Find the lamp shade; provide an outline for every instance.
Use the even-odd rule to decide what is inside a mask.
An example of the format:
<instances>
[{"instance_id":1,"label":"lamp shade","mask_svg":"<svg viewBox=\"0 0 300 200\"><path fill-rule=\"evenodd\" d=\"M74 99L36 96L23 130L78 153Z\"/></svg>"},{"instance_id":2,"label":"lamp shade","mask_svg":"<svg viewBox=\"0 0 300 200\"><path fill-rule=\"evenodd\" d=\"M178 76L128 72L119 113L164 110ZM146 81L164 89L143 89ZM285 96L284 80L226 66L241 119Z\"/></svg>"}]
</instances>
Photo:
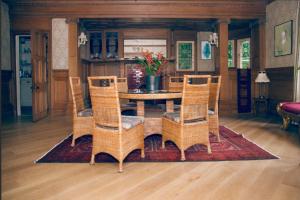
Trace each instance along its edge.
<instances>
[{"instance_id":1,"label":"lamp shade","mask_svg":"<svg viewBox=\"0 0 300 200\"><path fill-rule=\"evenodd\" d=\"M260 71L257 76L255 80L256 83L266 83L270 82L270 81L265 71Z\"/></svg>"}]
</instances>

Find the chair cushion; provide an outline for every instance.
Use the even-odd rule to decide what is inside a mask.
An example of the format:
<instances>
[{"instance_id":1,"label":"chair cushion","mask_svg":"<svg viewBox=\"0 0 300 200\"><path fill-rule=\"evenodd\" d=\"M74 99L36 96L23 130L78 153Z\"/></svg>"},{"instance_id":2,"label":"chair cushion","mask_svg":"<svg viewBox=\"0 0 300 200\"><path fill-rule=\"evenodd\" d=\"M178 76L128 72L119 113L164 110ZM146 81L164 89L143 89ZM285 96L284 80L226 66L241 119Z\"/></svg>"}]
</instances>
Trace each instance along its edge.
<instances>
[{"instance_id":1,"label":"chair cushion","mask_svg":"<svg viewBox=\"0 0 300 200\"><path fill-rule=\"evenodd\" d=\"M167 113L169 112L164 113L164 117L166 117L166 118L176 122L179 123L180 121L180 113L179 111L177 112L171 112ZM187 123L206 122L205 118L196 118L198 119L192 119L186 120L183 122Z\"/></svg>"},{"instance_id":2,"label":"chair cushion","mask_svg":"<svg viewBox=\"0 0 300 200\"><path fill-rule=\"evenodd\" d=\"M89 117L93 115L92 110L91 108L86 108L88 109L85 109L77 113L78 116L81 117Z\"/></svg>"},{"instance_id":3,"label":"chair cushion","mask_svg":"<svg viewBox=\"0 0 300 200\"><path fill-rule=\"evenodd\" d=\"M126 116L122 115L122 128L123 128L127 130L132 128L144 122L144 118L143 117L135 116ZM100 126L102 125L96 124L96 127L101 128L113 130L118 130L118 128L116 127Z\"/></svg>"},{"instance_id":4,"label":"chair cushion","mask_svg":"<svg viewBox=\"0 0 300 200\"><path fill-rule=\"evenodd\" d=\"M212 110L208 110L208 114L211 115L215 114L216 113Z\"/></svg>"},{"instance_id":5,"label":"chair cushion","mask_svg":"<svg viewBox=\"0 0 300 200\"><path fill-rule=\"evenodd\" d=\"M167 118L168 119L169 119L178 123L180 122L180 112L165 112L163 116Z\"/></svg>"},{"instance_id":6,"label":"chair cushion","mask_svg":"<svg viewBox=\"0 0 300 200\"><path fill-rule=\"evenodd\" d=\"M144 118L143 117L135 116L122 116L122 128L126 129L130 129L144 122Z\"/></svg>"},{"instance_id":7,"label":"chair cushion","mask_svg":"<svg viewBox=\"0 0 300 200\"><path fill-rule=\"evenodd\" d=\"M121 104L121 107L125 108L130 107L137 107L137 106L136 102L127 102L129 103Z\"/></svg>"}]
</instances>

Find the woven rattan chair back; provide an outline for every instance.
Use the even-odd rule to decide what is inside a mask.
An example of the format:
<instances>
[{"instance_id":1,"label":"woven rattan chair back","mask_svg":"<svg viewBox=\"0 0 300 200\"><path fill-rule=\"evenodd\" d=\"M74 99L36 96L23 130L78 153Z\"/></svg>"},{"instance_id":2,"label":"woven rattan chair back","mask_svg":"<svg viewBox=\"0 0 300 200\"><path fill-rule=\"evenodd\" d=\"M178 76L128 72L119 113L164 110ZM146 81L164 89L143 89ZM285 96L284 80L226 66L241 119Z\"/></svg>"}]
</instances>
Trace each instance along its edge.
<instances>
[{"instance_id":1,"label":"woven rattan chair back","mask_svg":"<svg viewBox=\"0 0 300 200\"><path fill-rule=\"evenodd\" d=\"M169 78L169 85L168 85L170 93L171 92L182 92L183 88L183 79L185 78L178 76L172 76L170 77Z\"/></svg>"},{"instance_id":2,"label":"woven rattan chair back","mask_svg":"<svg viewBox=\"0 0 300 200\"><path fill-rule=\"evenodd\" d=\"M212 76L211 79L210 89L209 100L209 110L211 110L215 112L216 113L218 113L218 103L220 91L221 81L221 76Z\"/></svg>"},{"instance_id":3,"label":"woven rattan chair back","mask_svg":"<svg viewBox=\"0 0 300 200\"><path fill-rule=\"evenodd\" d=\"M183 89L182 106L180 116L180 120L182 124L186 122L197 120L207 120L208 118L208 110L209 92L211 77L208 75L184 75Z\"/></svg>"},{"instance_id":4,"label":"woven rattan chair back","mask_svg":"<svg viewBox=\"0 0 300 200\"><path fill-rule=\"evenodd\" d=\"M69 77L70 84L72 97L73 105L73 110L77 116L77 113L85 109L84 104L82 90L81 82L80 77Z\"/></svg>"},{"instance_id":5,"label":"woven rattan chair back","mask_svg":"<svg viewBox=\"0 0 300 200\"><path fill-rule=\"evenodd\" d=\"M92 105L93 111L93 115L96 126L111 128L117 128L121 127L121 116L119 99L118 95L117 80L117 76L100 76L96 77L88 77L89 87Z\"/></svg>"},{"instance_id":6,"label":"woven rattan chair back","mask_svg":"<svg viewBox=\"0 0 300 200\"><path fill-rule=\"evenodd\" d=\"M118 92L124 92L124 93L128 92L128 85L127 78L117 78L117 84Z\"/></svg>"}]
</instances>

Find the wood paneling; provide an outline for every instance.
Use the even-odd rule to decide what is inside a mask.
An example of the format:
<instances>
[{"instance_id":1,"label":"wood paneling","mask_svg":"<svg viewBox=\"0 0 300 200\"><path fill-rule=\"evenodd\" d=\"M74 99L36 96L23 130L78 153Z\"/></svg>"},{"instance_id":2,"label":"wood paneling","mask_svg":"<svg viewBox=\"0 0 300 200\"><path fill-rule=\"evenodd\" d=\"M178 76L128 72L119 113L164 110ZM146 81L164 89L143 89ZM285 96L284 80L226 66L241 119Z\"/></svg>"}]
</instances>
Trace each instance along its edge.
<instances>
[{"instance_id":1,"label":"wood paneling","mask_svg":"<svg viewBox=\"0 0 300 200\"><path fill-rule=\"evenodd\" d=\"M139 29L135 28L133 29L124 29L123 32L124 36L123 34L124 39L167 39L168 37L169 30L167 29Z\"/></svg>"},{"instance_id":2,"label":"wood paneling","mask_svg":"<svg viewBox=\"0 0 300 200\"><path fill-rule=\"evenodd\" d=\"M4 119L6 117L9 116L7 115L12 116L14 112L14 97L12 96L13 92L13 84L14 86L13 79L13 71L9 70L1 70L1 114Z\"/></svg>"},{"instance_id":3,"label":"wood paneling","mask_svg":"<svg viewBox=\"0 0 300 200\"><path fill-rule=\"evenodd\" d=\"M67 70L52 70L52 74L51 101L51 114L64 114L71 111L71 105L69 102L69 81L68 79L69 75L69 71Z\"/></svg>"},{"instance_id":4,"label":"wood paneling","mask_svg":"<svg viewBox=\"0 0 300 200\"><path fill-rule=\"evenodd\" d=\"M294 81L294 68L292 67L283 67L281 68L270 68L266 69L266 72L270 80L269 87L269 96L271 101L270 108L270 109L272 113L276 113L276 104L280 102L287 101L293 101Z\"/></svg>"},{"instance_id":5,"label":"wood paneling","mask_svg":"<svg viewBox=\"0 0 300 200\"><path fill-rule=\"evenodd\" d=\"M50 0L45 1L39 0L17 0L15 1L8 1L12 6L11 13L14 15L30 16L34 15L45 16L54 16L58 17L75 16L89 18L97 17L104 18L102 17L113 18L118 17L123 18L125 17L130 18L218 18L222 17L249 18L253 18L260 17L265 15L265 1L261 0L238 0L220 0L216 1L198 0L191 0L187 1L181 0L165 0L161 1L153 0L149 0L131 1L127 0L123 1L119 0L110 1L102 0L97 1L73 0L56 1Z\"/></svg>"},{"instance_id":6,"label":"wood paneling","mask_svg":"<svg viewBox=\"0 0 300 200\"><path fill-rule=\"evenodd\" d=\"M22 30L22 31L26 30L28 31L33 29L44 30L51 30L51 18L49 17L41 17L43 16L38 17L30 16L32 17L18 16L12 16L11 20L12 28L15 31Z\"/></svg>"}]
</instances>

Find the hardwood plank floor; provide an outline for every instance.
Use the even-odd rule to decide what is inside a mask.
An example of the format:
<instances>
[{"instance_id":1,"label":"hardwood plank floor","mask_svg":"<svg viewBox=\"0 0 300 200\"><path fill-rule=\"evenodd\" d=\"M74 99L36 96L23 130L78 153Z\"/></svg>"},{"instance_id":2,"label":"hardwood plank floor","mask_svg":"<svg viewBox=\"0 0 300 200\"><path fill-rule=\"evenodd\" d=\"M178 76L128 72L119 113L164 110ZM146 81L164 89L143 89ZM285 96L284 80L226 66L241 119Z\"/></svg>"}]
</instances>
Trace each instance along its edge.
<instances>
[{"instance_id":1,"label":"hardwood plank floor","mask_svg":"<svg viewBox=\"0 0 300 200\"><path fill-rule=\"evenodd\" d=\"M1 154L2 158L1 166L2 184L2 199L12 200L27 199L33 200L38 199L52 200L57 199L141 199L211 199L215 200L222 199L271 199L280 200L285 199L294 200L300 200L300 146L296 127L291 128L288 132L281 130L278 119L274 118L267 119L250 116L238 116L221 118L221 124L241 133L247 138L281 158L277 160L243 161L207 162L141 163L125 163L123 173L117 173L117 165L109 163L92 165L86 164L33 164L35 160L68 135L71 131L71 122L70 117L50 117L33 124L28 119L12 123L4 123L1 128L2 150Z\"/></svg>"}]
</instances>

